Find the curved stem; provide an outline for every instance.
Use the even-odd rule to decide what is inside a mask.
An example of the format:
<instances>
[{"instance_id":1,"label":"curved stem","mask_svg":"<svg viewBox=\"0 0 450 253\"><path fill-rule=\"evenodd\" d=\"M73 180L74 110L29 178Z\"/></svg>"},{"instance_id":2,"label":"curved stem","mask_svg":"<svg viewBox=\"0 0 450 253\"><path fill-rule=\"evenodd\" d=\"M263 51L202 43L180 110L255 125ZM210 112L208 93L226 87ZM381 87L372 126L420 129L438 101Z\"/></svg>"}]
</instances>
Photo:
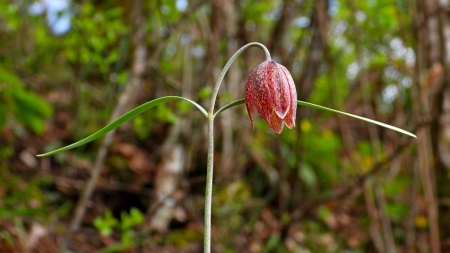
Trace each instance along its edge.
<instances>
[{"instance_id":1,"label":"curved stem","mask_svg":"<svg viewBox=\"0 0 450 253\"><path fill-rule=\"evenodd\" d=\"M209 112L211 116L214 114L214 108L218 92L221 84L223 80L226 73L232 64L241 53L250 47L255 46L259 47L265 52L266 60L271 60L271 58L270 54L268 50L263 44L257 42L253 42L247 44L242 47L232 56L231 57L222 70L212 92L210 108Z\"/></svg>"},{"instance_id":2,"label":"curved stem","mask_svg":"<svg viewBox=\"0 0 450 253\"><path fill-rule=\"evenodd\" d=\"M213 134L214 122L214 108L218 92L221 84L226 73L231 65L240 54L245 50L250 47L255 46L259 47L265 52L266 60L271 60L270 54L266 47L262 43L253 42L243 46L231 57L222 70L212 92L211 101L210 107L208 115L208 147L207 168L206 185L205 200L204 243L204 253L210 253L211 249L211 217L212 195L213 172L214 156L214 138Z\"/></svg>"}]
</instances>

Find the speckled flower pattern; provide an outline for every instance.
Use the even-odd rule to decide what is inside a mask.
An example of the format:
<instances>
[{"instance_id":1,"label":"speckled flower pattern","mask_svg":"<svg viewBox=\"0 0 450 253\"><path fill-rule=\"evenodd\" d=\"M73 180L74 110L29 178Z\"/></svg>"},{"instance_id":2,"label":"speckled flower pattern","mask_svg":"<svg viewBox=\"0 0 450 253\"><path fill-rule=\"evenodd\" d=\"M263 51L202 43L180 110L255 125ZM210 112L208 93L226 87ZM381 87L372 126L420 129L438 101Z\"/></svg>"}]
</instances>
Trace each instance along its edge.
<instances>
[{"instance_id":1,"label":"speckled flower pattern","mask_svg":"<svg viewBox=\"0 0 450 253\"><path fill-rule=\"evenodd\" d=\"M288 70L283 65L279 64L272 60L266 60L251 71L246 83L245 96L246 106L254 129L254 123L255 109L274 131L278 134L282 132L284 124L289 128L295 127L295 123L297 106L297 95L294 82Z\"/></svg>"}]
</instances>

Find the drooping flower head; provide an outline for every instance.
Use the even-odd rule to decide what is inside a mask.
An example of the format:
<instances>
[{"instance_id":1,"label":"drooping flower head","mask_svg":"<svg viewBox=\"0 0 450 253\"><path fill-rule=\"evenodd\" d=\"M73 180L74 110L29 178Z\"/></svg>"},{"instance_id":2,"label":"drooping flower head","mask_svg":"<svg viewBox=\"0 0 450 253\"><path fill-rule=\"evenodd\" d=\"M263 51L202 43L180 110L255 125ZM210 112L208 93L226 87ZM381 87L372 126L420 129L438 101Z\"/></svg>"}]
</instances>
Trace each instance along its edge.
<instances>
[{"instance_id":1,"label":"drooping flower head","mask_svg":"<svg viewBox=\"0 0 450 253\"><path fill-rule=\"evenodd\" d=\"M294 82L288 70L283 65L279 64L272 60L266 60L251 71L246 83L245 96L246 106L254 129L254 113L255 109L274 131L279 134L282 132L284 124L289 128L295 127L295 123L297 106L297 95Z\"/></svg>"}]
</instances>

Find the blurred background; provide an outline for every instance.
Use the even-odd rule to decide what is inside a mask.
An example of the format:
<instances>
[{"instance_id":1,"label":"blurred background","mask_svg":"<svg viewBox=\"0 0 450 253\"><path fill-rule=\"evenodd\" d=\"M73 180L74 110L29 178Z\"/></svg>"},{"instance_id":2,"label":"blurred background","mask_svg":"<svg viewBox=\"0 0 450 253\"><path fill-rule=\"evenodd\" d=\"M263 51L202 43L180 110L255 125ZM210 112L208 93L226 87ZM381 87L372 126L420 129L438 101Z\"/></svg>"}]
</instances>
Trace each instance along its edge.
<instances>
[{"instance_id":1,"label":"blurred background","mask_svg":"<svg viewBox=\"0 0 450 253\"><path fill-rule=\"evenodd\" d=\"M206 166L206 119L192 105L181 102L168 102L143 113L105 137L78 148L49 157L39 158L34 156L74 142L96 131L131 108L158 97L169 95L185 96L206 107L215 81L229 57L241 46L254 41L265 43L275 60L289 69L296 84L299 99L381 121L415 133L418 139L347 117L307 108L298 107L297 127L277 135L259 118L253 131L245 107L241 105L225 112L216 121L212 230L213 252L450 252L450 4L448 0L278 0L274 1L222 0L81 1L77 0L0 0L0 252L55 252L68 247L69 252L203 252L203 213ZM244 96L245 81L251 69L264 60L264 53L258 48L250 48L233 64L219 93L217 108Z\"/></svg>"}]
</instances>

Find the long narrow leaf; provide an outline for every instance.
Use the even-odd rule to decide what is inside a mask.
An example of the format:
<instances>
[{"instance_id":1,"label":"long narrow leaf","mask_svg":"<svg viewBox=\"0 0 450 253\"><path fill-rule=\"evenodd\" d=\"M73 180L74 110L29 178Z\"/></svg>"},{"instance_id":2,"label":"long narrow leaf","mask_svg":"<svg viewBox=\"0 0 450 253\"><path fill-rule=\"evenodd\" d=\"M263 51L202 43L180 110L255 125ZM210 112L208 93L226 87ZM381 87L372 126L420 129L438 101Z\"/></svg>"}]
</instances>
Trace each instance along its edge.
<instances>
[{"instance_id":1,"label":"long narrow leaf","mask_svg":"<svg viewBox=\"0 0 450 253\"><path fill-rule=\"evenodd\" d=\"M240 99L238 100L237 100L228 104L221 108L217 111L215 112L213 117L215 117L221 113L222 112L232 107L245 103L245 99Z\"/></svg>"},{"instance_id":2,"label":"long narrow leaf","mask_svg":"<svg viewBox=\"0 0 450 253\"><path fill-rule=\"evenodd\" d=\"M343 112L318 105L298 100L296 104L300 105L323 110L340 114L355 118L364 121L378 125L410 136L416 138L417 138L416 135L404 130L384 123L373 120L359 116Z\"/></svg>"},{"instance_id":3,"label":"long narrow leaf","mask_svg":"<svg viewBox=\"0 0 450 253\"><path fill-rule=\"evenodd\" d=\"M206 117L208 114L205 109L198 104L193 101L183 97L175 96L167 96L155 99L135 108L117 119L103 128L89 136L79 141L72 144L56 150L42 154L36 155L39 157L47 156L74 148L83 145L96 139L102 136L108 132L116 128L122 124L130 119L151 108L162 103L173 100L184 100L189 102L199 109Z\"/></svg>"},{"instance_id":4,"label":"long narrow leaf","mask_svg":"<svg viewBox=\"0 0 450 253\"><path fill-rule=\"evenodd\" d=\"M416 135L413 134L404 130L384 123L373 120L359 116L332 109L322 106L298 100L297 103L299 105L323 110L348 116L351 117L364 121L378 125L398 132L408 135L412 137L417 138ZM214 115L215 116L216 116L227 109L238 105L241 104L245 103L245 99L240 99L226 105L218 110Z\"/></svg>"}]
</instances>

